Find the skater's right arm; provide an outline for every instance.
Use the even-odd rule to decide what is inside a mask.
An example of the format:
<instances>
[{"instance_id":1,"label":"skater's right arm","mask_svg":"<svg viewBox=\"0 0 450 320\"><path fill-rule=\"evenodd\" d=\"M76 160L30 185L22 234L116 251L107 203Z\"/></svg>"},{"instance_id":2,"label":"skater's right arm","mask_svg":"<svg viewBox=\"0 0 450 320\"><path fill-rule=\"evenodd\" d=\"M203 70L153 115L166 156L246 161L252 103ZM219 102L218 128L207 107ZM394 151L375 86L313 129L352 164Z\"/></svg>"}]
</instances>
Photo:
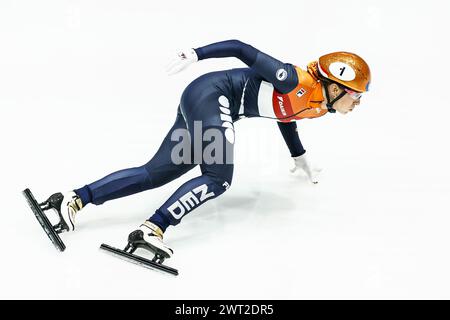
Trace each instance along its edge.
<instances>
[{"instance_id":1,"label":"skater's right arm","mask_svg":"<svg viewBox=\"0 0 450 320\"><path fill-rule=\"evenodd\" d=\"M211 58L236 57L246 64L266 80L274 85L277 90L282 93L287 93L296 87L298 83L297 73L294 66L288 63L284 63L268 55L249 45L238 40L227 40L194 49L199 60Z\"/></svg>"},{"instance_id":2,"label":"skater's right arm","mask_svg":"<svg viewBox=\"0 0 450 320\"><path fill-rule=\"evenodd\" d=\"M282 62L260 51L253 47L238 40L228 40L211 44L206 46L193 49L187 49L180 51L174 59L166 66L166 70L169 75L177 73L184 69L191 64L197 61L212 58L235 57L239 59L251 68L265 80L271 83L277 91L284 94L289 92L295 88L298 84L298 77L295 68L292 64Z\"/></svg>"}]
</instances>

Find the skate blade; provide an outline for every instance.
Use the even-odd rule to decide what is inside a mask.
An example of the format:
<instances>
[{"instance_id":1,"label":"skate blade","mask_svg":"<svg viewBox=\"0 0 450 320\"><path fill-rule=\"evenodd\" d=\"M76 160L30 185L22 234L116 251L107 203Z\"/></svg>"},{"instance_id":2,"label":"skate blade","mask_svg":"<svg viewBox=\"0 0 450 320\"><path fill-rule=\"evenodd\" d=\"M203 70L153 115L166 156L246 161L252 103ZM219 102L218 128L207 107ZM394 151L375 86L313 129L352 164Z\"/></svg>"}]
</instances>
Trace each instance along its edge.
<instances>
[{"instance_id":1,"label":"skate blade","mask_svg":"<svg viewBox=\"0 0 450 320\"><path fill-rule=\"evenodd\" d=\"M66 247L62 240L53 228L52 224L50 222L40 207L38 203L29 189L27 188L22 192L26 199L29 205L41 226L53 244L56 248L58 250L62 252L64 251Z\"/></svg>"},{"instance_id":2,"label":"skate blade","mask_svg":"<svg viewBox=\"0 0 450 320\"><path fill-rule=\"evenodd\" d=\"M127 252L110 246L105 244L101 244L100 249L105 251L117 257L132 263L137 264L146 268L171 274L177 276L178 274L178 270L152 261L137 255L133 254Z\"/></svg>"}]
</instances>

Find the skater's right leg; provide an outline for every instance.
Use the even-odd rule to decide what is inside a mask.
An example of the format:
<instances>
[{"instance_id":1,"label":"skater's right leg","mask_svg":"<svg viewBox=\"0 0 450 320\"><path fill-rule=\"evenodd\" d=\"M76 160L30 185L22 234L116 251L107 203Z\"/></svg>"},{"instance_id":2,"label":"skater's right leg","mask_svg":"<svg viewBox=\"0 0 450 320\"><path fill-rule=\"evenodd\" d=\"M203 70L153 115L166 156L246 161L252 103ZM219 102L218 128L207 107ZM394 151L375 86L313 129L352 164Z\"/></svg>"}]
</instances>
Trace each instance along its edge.
<instances>
[{"instance_id":1,"label":"skater's right leg","mask_svg":"<svg viewBox=\"0 0 450 320\"><path fill-rule=\"evenodd\" d=\"M45 210L52 209L56 211L58 215L58 220L53 226L56 232L74 231L75 225L75 214L83 208L83 205L79 196L73 191L69 191L64 194L60 193L56 193L51 195L47 200L40 204L41 209Z\"/></svg>"},{"instance_id":2,"label":"skater's right leg","mask_svg":"<svg viewBox=\"0 0 450 320\"><path fill-rule=\"evenodd\" d=\"M186 129L186 124L180 111L178 110L175 122L163 141L160 147L151 160L144 165L137 167L121 170L108 175L101 179L78 189L68 192L66 197L67 201L62 202L61 212L68 226L68 231L72 231L74 228L75 213L90 203L98 205L102 204L107 201L123 197L161 186L175 179L195 167L195 164L187 163L175 164L171 158L171 152L176 144L179 146L180 142L172 139L172 133L178 129ZM189 141L183 140L187 144Z\"/></svg>"},{"instance_id":3,"label":"skater's right leg","mask_svg":"<svg viewBox=\"0 0 450 320\"><path fill-rule=\"evenodd\" d=\"M121 170L110 174L99 180L73 191L80 197L84 206L90 203L98 205L102 204L107 201L123 197L161 186L177 178L196 166L192 164L174 164L171 158L171 152L175 146L181 142L173 141L172 134L174 130L187 128L185 122L180 112L178 111L176 120L166 136L158 150L151 160L142 166Z\"/></svg>"}]
</instances>

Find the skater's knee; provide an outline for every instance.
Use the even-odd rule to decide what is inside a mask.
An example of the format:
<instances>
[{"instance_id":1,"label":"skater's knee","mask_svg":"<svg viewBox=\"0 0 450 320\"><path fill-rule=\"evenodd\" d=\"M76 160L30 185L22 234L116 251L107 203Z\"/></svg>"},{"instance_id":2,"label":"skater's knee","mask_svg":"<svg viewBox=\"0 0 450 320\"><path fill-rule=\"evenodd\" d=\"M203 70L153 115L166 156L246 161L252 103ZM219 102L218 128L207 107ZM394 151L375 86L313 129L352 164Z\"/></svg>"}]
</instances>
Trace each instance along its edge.
<instances>
[{"instance_id":1,"label":"skater's knee","mask_svg":"<svg viewBox=\"0 0 450 320\"><path fill-rule=\"evenodd\" d=\"M228 190L231 185L232 180L231 176L222 175L218 175L206 174L210 179L213 185L214 185L214 189L216 192L216 196L217 196L223 193Z\"/></svg>"},{"instance_id":2,"label":"skater's knee","mask_svg":"<svg viewBox=\"0 0 450 320\"><path fill-rule=\"evenodd\" d=\"M139 172L139 176L140 175L142 180L141 181L143 189L146 190L153 188L153 182L149 173L145 166L146 165L143 165L138 167L137 166L136 171Z\"/></svg>"}]
</instances>

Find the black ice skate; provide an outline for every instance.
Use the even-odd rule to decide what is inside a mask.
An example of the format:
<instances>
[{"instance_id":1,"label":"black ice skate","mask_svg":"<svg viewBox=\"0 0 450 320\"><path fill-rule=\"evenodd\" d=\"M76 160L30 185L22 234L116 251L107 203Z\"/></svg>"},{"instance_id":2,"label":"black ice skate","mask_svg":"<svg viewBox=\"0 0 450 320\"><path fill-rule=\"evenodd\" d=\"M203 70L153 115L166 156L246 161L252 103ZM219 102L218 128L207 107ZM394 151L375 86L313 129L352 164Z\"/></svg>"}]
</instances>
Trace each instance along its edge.
<instances>
[{"instance_id":1,"label":"black ice skate","mask_svg":"<svg viewBox=\"0 0 450 320\"><path fill-rule=\"evenodd\" d=\"M38 203L29 189L27 188L22 192L34 214L51 241L60 252L64 251L66 247L65 245L59 236L60 233L74 230L74 214L82 208L82 203L78 196L73 192L69 192L63 195L62 193L56 193L50 196L47 200L42 203ZM52 209L58 214L59 222L54 225L52 225L47 215L43 212Z\"/></svg>"},{"instance_id":2,"label":"black ice skate","mask_svg":"<svg viewBox=\"0 0 450 320\"><path fill-rule=\"evenodd\" d=\"M178 275L178 270L167 266L163 265L164 260L171 257L173 253L173 250L163 243L163 233L159 227L147 221L141 225L138 229L130 233L128 237L128 243L124 250L118 249L105 244L102 244L100 248L121 258L148 268L154 269L175 275ZM151 260L150 260L138 255L132 254L139 248L144 249L153 253L155 257Z\"/></svg>"}]
</instances>

